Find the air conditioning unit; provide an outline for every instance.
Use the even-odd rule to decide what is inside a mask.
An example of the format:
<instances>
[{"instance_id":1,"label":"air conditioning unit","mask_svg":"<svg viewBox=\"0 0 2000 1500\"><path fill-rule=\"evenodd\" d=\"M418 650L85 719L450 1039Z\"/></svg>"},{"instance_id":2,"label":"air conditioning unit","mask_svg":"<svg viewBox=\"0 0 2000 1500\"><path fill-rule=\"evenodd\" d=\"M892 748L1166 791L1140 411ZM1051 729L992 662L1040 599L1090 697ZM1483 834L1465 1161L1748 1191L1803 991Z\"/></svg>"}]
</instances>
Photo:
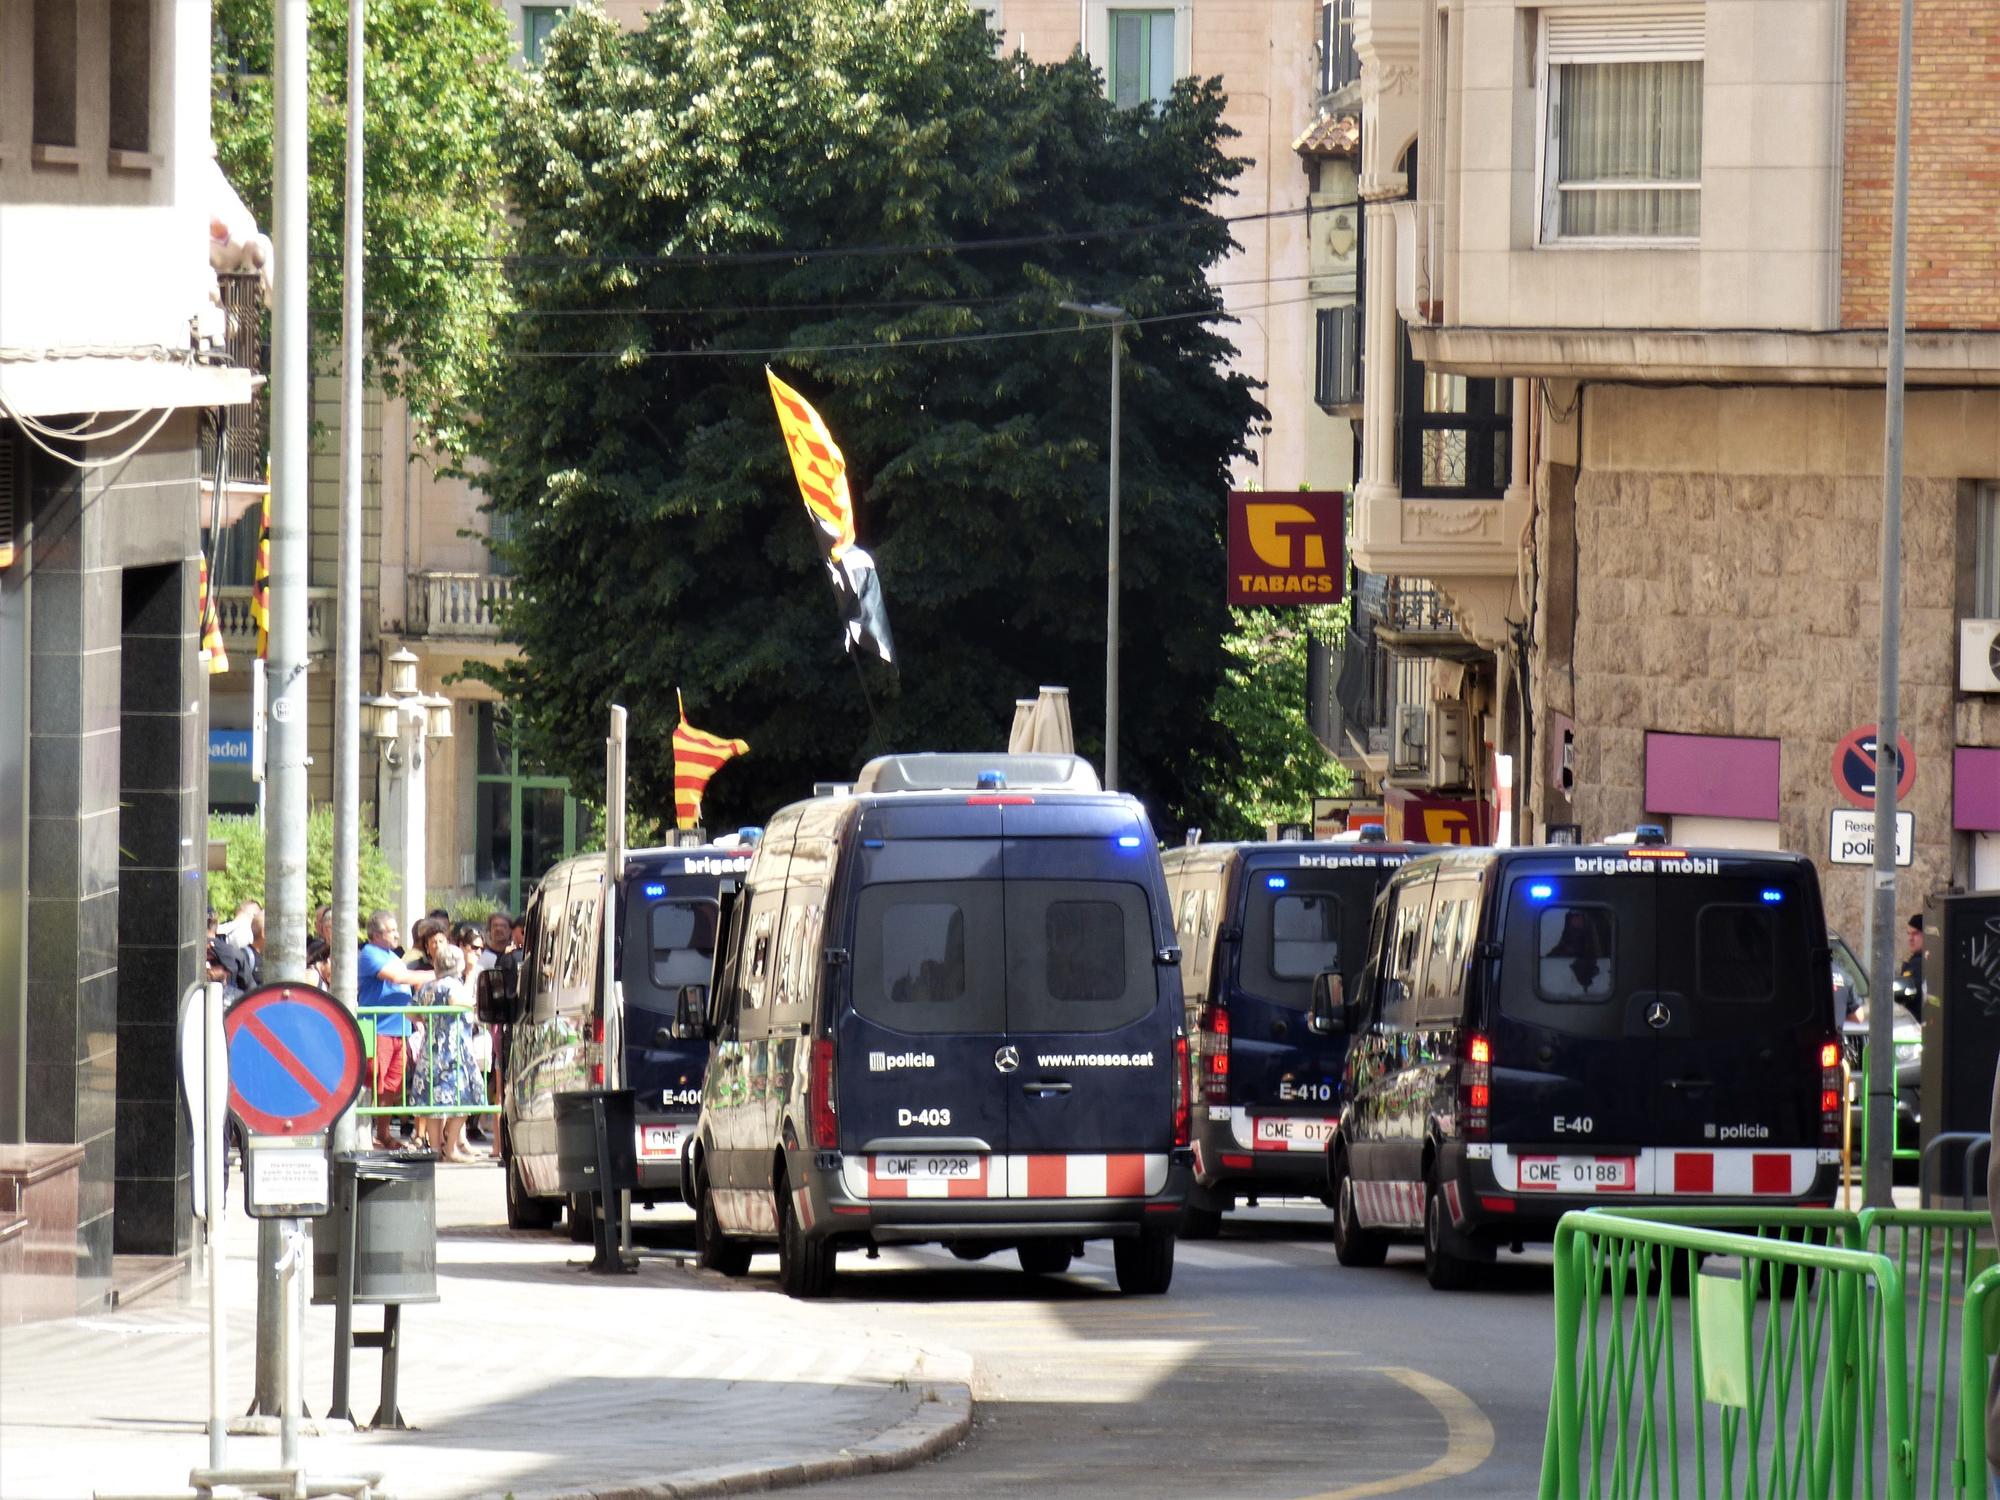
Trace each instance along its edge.
<instances>
[{"instance_id":1,"label":"air conditioning unit","mask_svg":"<svg viewBox=\"0 0 2000 1500\"><path fill-rule=\"evenodd\" d=\"M1442 702L1430 705L1430 724L1428 734L1428 779L1433 788L1461 785L1465 779L1465 750L1467 714L1463 703Z\"/></svg>"},{"instance_id":2,"label":"air conditioning unit","mask_svg":"<svg viewBox=\"0 0 2000 1500\"><path fill-rule=\"evenodd\" d=\"M2000 619L1965 619L1960 623L1959 690L1969 693L2000 693Z\"/></svg>"},{"instance_id":3,"label":"air conditioning unit","mask_svg":"<svg viewBox=\"0 0 2000 1500\"><path fill-rule=\"evenodd\" d=\"M1391 763L1397 768L1423 768L1426 764L1426 747L1429 729L1430 705L1423 703L1406 703L1398 706L1397 712L1395 745Z\"/></svg>"}]
</instances>

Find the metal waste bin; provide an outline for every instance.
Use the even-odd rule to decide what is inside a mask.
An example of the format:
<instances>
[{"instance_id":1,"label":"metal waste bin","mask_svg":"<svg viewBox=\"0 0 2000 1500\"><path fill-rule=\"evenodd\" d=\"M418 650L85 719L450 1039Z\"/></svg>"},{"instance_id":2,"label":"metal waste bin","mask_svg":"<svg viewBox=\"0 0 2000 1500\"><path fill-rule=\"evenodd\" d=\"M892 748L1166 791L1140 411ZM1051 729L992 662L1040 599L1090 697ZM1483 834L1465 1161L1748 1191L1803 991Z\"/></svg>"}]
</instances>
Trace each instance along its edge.
<instances>
[{"instance_id":1,"label":"metal waste bin","mask_svg":"<svg viewBox=\"0 0 2000 1500\"><path fill-rule=\"evenodd\" d=\"M593 1089L557 1092L554 1099L558 1187L572 1193L613 1193L638 1187L635 1095L632 1090ZM604 1138L600 1144L600 1119Z\"/></svg>"},{"instance_id":2,"label":"metal waste bin","mask_svg":"<svg viewBox=\"0 0 2000 1500\"><path fill-rule=\"evenodd\" d=\"M438 1302L435 1156L427 1151L365 1151L335 1155L332 1211L318 1222L314 1235L313 1302L324 1306L339 1301L341 1251L350 1240L350 1220L355 1256L353 1295L354 1303L392 1304Z\"/></svg>"}]
</instances>

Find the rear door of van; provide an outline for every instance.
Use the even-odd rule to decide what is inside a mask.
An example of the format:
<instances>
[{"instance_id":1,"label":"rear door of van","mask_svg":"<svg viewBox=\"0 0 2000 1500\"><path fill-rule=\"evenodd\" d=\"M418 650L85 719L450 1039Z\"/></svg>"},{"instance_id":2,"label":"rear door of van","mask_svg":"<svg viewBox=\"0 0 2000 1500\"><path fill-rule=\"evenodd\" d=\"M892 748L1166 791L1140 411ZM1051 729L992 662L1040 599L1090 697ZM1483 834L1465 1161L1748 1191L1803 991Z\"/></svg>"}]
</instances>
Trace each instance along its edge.
<instances>
[{"instance_id":1,"label":"rear door of van","mask_svg":"<svg viewBox=\"0 0 2000 1500\"><path fill-rule=\"evenodd\" d=\"M673 1033L679 992L684 985L710 985L717 937L719 877L658 870L641 872L625 881L620 968L625 1010L627 1080L640 1122L638 1148L642 1160L679 1161L686 1134L699 1110L709 1044L701 1038L676 1038Z\"/></svg>"},{"instance_id":2,"label":"rear door of van","mask_svg":"<svg viewBox=\"0 0 2000 1500\"><path fill-rule=\"evenodd\" d=\"M1002 1073L1008 1111L1009 1193L1017 1197L1149 1197L1164 1186L1174 1136L1175 1040L1182 1018L1181 976L1160 956L1174 941L1155 839L1139 812L1127 802L1094 802L1007 808L1003 850L1008 1044L1019 1065Z\"/></svg>"}]
</instances>

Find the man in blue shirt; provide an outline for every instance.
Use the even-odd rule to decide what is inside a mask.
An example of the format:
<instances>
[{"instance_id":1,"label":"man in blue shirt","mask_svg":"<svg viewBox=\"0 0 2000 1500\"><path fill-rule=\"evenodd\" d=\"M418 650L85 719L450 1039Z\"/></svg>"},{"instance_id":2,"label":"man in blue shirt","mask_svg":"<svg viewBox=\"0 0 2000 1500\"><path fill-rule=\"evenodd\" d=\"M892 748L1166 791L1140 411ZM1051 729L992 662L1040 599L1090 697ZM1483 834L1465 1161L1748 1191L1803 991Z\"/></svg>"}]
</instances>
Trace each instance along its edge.
<instances>
[{"instance_id":1,"label":"man in blue shirt","mask_svg":"<svg viewBox=\"0 0 2000 1500\"><path fill-rule=\"evenodd\" d=\"M431 976L404 964L398 952L400 942L399 923L393 911L377 910L369 916L367 941L361 948L358 961L358 1005L364 1009L414 1002L415 990ZM375 1105L384 1106L402 1102L409 1059L410 1018L404 1013L375 1015L376 1041L372 1080ZM375 1146L387 1150L396 1144L391 1131L391 1116L379 1115L375 1117Z\"/></svg>"}]
</instances>

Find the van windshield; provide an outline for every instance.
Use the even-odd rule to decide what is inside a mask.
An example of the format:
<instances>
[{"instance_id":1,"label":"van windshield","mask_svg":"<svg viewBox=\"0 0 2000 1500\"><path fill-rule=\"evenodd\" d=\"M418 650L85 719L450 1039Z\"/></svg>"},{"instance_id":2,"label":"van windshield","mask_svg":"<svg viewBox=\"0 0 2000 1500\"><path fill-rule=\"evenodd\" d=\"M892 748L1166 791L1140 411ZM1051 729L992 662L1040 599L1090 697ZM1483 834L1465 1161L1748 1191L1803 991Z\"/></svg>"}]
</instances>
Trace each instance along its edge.
<instances>
[{"instance_id":1,"label":"van windshield","mask_svg":"<svg viewBox=\"0 0 2000 1500\"><path fill-rule=\"evenodd\" d=\"M1365 949L1373 899L1382 874L1372 871L1287 871L1281 873L1253 872L1246 901L1240 983L1254 995L1303 1012L1310 1004L1312 980L1321 972L1336 971L1351 986Z\"/></svg>"},{"instance_id":2,"label":"van windshield","mask_svg":"<svg viewBox=\"0 0 2000 1500\"><path fill-rule=\"evenodd\" d=\"M912 1033L1103 1031L1127 1024L1149 1014L1156 1000L1149 907L1142 887L1113 881L973 880L873 884L859 894L854 963L854 1004L862 1016L885 1026Z\"/></svg>"},{"instance_id":3,"label":"van windshield","mask_svg":"<svg viewBox=\"0 0 2000 1500\"><path fill-rule=\"evenodd\" d=\"M1615 1036L1631 1033L1637 996L1673 997L1683 1022L1676 1035L1743 1037L1798 1023L1810 1005L1811 935L1806 931L1803 894L1786 878L1669 875L1552 877L1530 875L1513 882L1503 943L1502 1012L1513 1019L1573 1034Z\"/></svg>"}]
</instances>

